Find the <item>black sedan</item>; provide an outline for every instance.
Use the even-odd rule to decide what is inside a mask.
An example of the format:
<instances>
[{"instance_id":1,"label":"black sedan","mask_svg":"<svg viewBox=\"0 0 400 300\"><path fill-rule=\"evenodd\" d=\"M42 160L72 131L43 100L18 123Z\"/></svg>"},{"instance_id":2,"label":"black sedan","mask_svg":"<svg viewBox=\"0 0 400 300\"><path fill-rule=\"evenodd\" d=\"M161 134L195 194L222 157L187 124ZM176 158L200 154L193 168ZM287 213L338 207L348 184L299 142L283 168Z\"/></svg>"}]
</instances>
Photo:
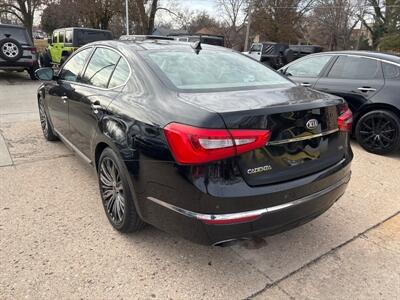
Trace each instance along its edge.
<instances>
[{"instance_id":1,"label":"black sedan","mask_svg":"<svg viewBox=\"0 0 400 300\"><path fill-rule=\"evenodd\" d=\"M385 154L395 151L400 148L400 57L383 53L360 51L343 51L341 52L328 52L311 55L283 67L280 71L296 82L304 86L343 97L347 102L354 115L354 134L357 140L363 148L370 152L378 154Z\"/></svg>"},{"instance_id":2,"label":"black sedan","mask_svg":"<svg viewBox=\"0 0 400 300\"><path fill-rule=\"evenodd\" d=\"M124 41L97 42L83 47L69 58L56 75L50 67L37 70L37 76L46 82L39 87L37 95L42 128L45 138L52 141L60 139L96 169L104 209L112 226L122 232L137 231L146 223L197 242L207 244L219 244L229 240L271 234L300 225L316 217L328 209L344 192L350 177L350 164L352 157L348 134L351 129L352 115L343 99L297 86L280 74L245 56L228 49L216 46L157 40L140 41Z\"/></svg>"}]
</instances>

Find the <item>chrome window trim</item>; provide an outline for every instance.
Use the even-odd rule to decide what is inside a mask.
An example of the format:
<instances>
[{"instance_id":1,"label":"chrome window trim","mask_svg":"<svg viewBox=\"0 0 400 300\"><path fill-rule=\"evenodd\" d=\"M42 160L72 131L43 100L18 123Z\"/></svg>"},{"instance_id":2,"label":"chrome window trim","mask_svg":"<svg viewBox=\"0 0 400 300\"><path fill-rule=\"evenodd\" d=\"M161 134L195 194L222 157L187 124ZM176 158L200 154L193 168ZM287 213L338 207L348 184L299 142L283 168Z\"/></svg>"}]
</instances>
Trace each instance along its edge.
<instances>
[{"instance_id":1,"label":"chrome window trim","mask_svg":"<svg viewBox=\"0 0 400 300\"><path fill-rule=\"evenodd\" d=\"M108 46L103 45L95 46L97 45L93 45L80 49L78 53L84 50L89 48L93 48L91 53L89 54L90 56L89 60L85 63L84 70L83 74L80 74L79 76L84 74L88 65L90 62L90 60L97 49L98 48L105 48L113 51L117 53L124 59L127 64L129 68L129 74L125 82L122 84L112 88L106 88L98 87L93 85L82 83L81 82L64 80L60 79L60 81L81 86L92 88L105 91L111 91L122 87L126 85L133 74L131 66L128 61L122 53L118 50ZM61 73L62 69L58 72ZM69 60L65 62L67 63L70 60L68 59Z\"/></svg>"},{"instance_id":2,"label":"chrome window trim","mask_svg":"<svg viewBox=\"0 0 400 300\"><path fill-rule=\"evenodd\" d=\"M316 134L305 136L287 139L275 141L270 141L266 144L269 145L279 145L294 142L302 141L319 137L325 136L336 132L340 130L337 128L335 129L323 132Z\"/></svg>"},{"instance_id":3,"label":"chrome window trim","mask_svg":"<svg viewBox=\"0 0 400 300\"><path fill-rule=\"evenodd\" d=\"M293 201L271 207L248 211L235 213L225 214L204 214L191 211L184 209L150 196L147 199L159 205L190 218L201 220L225 220L238 219L253 216L260 216L285 209L290 207L299 205L305 203L314 199L322 196L334 190L342 185L347 183L350 179L351 174L349 174L334 184L322 190L312 194ZM342 159L338 164L343 163L345 159Z\"/></svg>"},{"instance_id":4,"label":"chrome window trim","mask_svg":"<svg viewBox=\"0 0 400 300\"><path fill-rule=\"evenodd\" d=\"M364 58L375 60L386 63L395 65L399 67L400 67L400 63L392 62L392 61L379 58L371 57L360 54L344 53L336 53L326 52L322 52L320 53L312 54L311 53L312 57L319 56L323 56L327 55L334 56L348 56ZM286 69L292 65L293 65L300 62L308 57L308 59L310 55L308 55L304 57L296 60L286 66L286 67L287 68L283 67L281 69L285 68Z\"/></svg>"}]
</instances>

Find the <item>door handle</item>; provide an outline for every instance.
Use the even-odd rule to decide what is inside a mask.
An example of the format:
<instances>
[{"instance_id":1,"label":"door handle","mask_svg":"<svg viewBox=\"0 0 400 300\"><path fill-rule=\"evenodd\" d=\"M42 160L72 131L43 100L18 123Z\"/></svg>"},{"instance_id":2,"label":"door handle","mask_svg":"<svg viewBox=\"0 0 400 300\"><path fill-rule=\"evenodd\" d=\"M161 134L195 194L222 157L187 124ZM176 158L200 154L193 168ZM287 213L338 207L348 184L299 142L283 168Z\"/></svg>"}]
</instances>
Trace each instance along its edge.
<instances>
[{"instance_id":1,"label":"door handle","mask_svg":"<svg viewBox=\"0 0 400 300\"><path fill-rule=\"evenodd\" d=\"M300 84L301 86L306 87L310 87L311 85L311 84L307 82L304 82Z\"/></svg>"},{"instance_id":2,"label":"door handle","mask_svg":"<svg viewBox=\"0 0 400 300\"><path fill-rule=\"evenodd\" d=\"M373 92L377 90L375 88L367 87L360 87L357 89L363 92Z\"/></svg>"},{"instance_id":3,"label":"door handle","mask_svg":"<svg viewBox=\"0 0 400 300\"><path fill-rule=\"evenodd\" d=\"M62 96L61 99L62 99L64 104L67 103L68 97L66 96Z\"/></svg>"}]
</instances>

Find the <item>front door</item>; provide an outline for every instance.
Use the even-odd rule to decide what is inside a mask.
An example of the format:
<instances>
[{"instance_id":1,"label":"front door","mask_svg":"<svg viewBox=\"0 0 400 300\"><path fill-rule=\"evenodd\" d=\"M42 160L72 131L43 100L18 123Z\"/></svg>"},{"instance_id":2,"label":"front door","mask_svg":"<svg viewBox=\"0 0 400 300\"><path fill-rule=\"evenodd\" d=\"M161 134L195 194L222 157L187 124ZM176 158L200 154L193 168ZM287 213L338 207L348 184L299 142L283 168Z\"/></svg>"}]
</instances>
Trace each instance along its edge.
<instances>
[{"instance_id":1,"label":"front door","mask_svg":"<svg viewBox=\"0 0 400 300\"><path fill-rule=\"evenodd\" d=\"M57 82L49 89L49 93L48 106L52 123L56 131L64 137L68 137L69 133L69 122L68 118L69 106L69 100L80 96L76 91L75 84L88 56L90 53L92 48L87 48L78 52L70 59L59 73Z\"/></svg>"},{"instance_id":2,"label":"front door","mask_svg":"<svg viewBox=\"0 0 400 300\"><path fill-rule=\"evenodd\" d=\"M282 69L284 74L297 83L303 86L312 88L315 84L322 73L329 64L334 57L331 55L317 55L315 56L307 57L292 63L287 67Z\"/></svg>"}]
</instances>

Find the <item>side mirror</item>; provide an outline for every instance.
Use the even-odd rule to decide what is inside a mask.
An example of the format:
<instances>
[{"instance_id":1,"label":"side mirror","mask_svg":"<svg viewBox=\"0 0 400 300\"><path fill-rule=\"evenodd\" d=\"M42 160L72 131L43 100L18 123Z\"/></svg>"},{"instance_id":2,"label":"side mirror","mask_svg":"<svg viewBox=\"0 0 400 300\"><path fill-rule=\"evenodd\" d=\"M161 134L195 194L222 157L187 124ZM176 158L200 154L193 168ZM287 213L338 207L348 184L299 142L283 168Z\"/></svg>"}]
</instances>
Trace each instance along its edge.
<instances>
[{"instance_id":1,"label":"side mirror","mask_svg":"<svg viewBox=\"0 0 400 300\"><path fill-rule=\"evenodd\" d=\"M52 38L48 38L47 41L50 46L52 43Z\"/></svg>"},{"instance_id":2,"label":"side mirror","mask_svg":"<svg viewBox=\"0 0 400 300\"><path fill-rule=\"evenodd\" d=\"M46 68L41 68L36 70L35 73L36 78L43 81L50 81L54 80L54 71L53 69L49 67L44 67Z\"/></svg>"}]
</instances>

